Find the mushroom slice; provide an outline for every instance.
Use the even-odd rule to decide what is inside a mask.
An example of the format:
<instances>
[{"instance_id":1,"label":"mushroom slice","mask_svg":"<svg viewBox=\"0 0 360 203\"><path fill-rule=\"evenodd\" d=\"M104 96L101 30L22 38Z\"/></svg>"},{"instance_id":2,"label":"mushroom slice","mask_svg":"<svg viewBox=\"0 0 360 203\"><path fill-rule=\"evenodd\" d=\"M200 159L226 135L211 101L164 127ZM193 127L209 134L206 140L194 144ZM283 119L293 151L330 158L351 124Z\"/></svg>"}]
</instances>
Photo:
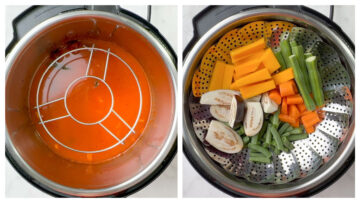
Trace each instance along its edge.
<instances>
[{"instance_id":1,"label":"mushroom slice","mask_svg":"<svg viewBox=\"0 0 360 203\"><path fill-rule=\"evenodd\" d=\"M253 136L257 134L260 130L262 126L264 117L262 108L260 102L247 102L246 106L247 108L246 115L245 113L244 126L245 134L248 136Z\"/></svg>"},{"instance_id":2,"label":"mushroom slice","mask_svg":"<svg viewBox=\"0 0 360 203\"><path fill-rule=\"evenodd\" d=\"M238 134L232 129L221 122L220 121L212 120L209 127L205 140L211 145L217 149L223 152L231 154L240 152L243 147L243 144L242 140Z\"/></svg>"},{"instance_id":3,"label":"mushroom slice","mask_svg":"<svg viewBox=\"0 0 360 203\"><path fill-rule=\"evenodd\" d=\"M232 97L235 95L240 95L240 92L232 90L215 90L206 93L202 95L200 100L200 104L215 105L230 105L231 103Z\"/></svg>"},{"instance_id":4,"label":"mushroom slice","mask_svg":"<svg viewBox=\"0 0 360 203\"><path fill-rule=\"evenodd\" d=\"M239 123L243 121L245 109L245 105L243 101L240 96L234 95L236 96L233 96L232 102L230 107L229 120L228 124L229 122L230 127L234 128L234 125Z\"/></svg>"},{"instance_id":5,"label":"mushroom slice","mask_svg":"<svg viewBox=\"0 0 360 203\"><path fill-rule=\"evenodd\" d=\"M229 117L230 107L229 105L211 105L210 108L210 114L216 119L223 122L227 122L229 121Z\"/></svg>"},{"instance_id":6,"label":"mushroom slice","mask_svg":"<svg viewBox=\"0 0 360 203\"><path fill-rule=\"evenodd\" d=\"M267 113L272 113L278 110L278 105L270 98L268 93L264 93L262 96L261 100L261 104L264 112Z\"/></svg>"}]
</instances>

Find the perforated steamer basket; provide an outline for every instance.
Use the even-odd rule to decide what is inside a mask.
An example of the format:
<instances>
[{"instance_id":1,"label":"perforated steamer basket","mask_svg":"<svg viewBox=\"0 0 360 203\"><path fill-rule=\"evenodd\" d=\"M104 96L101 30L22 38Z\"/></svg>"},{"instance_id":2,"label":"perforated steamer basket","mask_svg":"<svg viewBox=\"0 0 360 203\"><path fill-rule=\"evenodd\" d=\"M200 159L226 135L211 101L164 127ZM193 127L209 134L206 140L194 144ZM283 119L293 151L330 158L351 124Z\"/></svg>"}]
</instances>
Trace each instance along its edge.
<instances>
[{"instance_id":1,"label":"perforated steamer basket","mask_svg":"<svg viewBox=\"0 0 360 203\"><path fill-rule=\"evenodd\" d=\"M341 87L349 87L354 99L354 46L342 30L326 17L306 7L279 7L275 6L235 7L210 7L201 12L194 20L194 37L185 50L183 89L184 127L184 152L190 162L199 173L212 184L221 190L233 196L282 197L289 196L307 196L315 194L328 186L339 178L354 161L354 102L343 98L348 95ZM234 30L246 27L250 33L256 33L255 29L260 28L263 21L268 22L281 21L286 23L278 26L285 28L290 23L308 30L305 34L295 30L291 37L308 48L305 43L318 43L312 50L315 54L321 52L323 67L328 63L334 63L331 69L323 69L322 73L327 105L322 109L326 111L325 120L318 126L316 132L310 135L307 140L294 143L295 149L289 154L283 153L278 156L273 156L273 164L265 164L249 163L248 158L248 153L246 149L237 154L231 155L221 153L202 141L211 118L210 119L207 106L198 106L198 99L193 97L193 90L200 94L204 91L200 88L192 88L192 85L200 84L192 81L193 77L198 77L197 81L207 83L203 76L209 71L214 59L211 55L216 55L215 59L227 61L226 57L220 51L234 48L233 40L242 40L252 38L251 34L238 35ZM271 39L277 39L276 32L267 37ZM275 50L277 43L269 45ZM255 22L260 22L257 28ZM337 53L339 57L333 57Z\"/></svg>"},{"instance_id":2,"label":"perforated steamer basket","mask_svg":"<svg viewBox=\"0 0 360 203\"><path fill-rule=\"evenodd\" d=\"M70 6L45 6L31 8L17 18L14 24L14 42L7 48L6 67L6 95L5 99L6 125L6 156L15 169L34 186L54 196L79 196L84 197L107 196L126 196L141 189L157 177L168 165L176 152L176 126L175 111L176 73L176 56L166 41L156 29L146 21L135 15L118 7ZM90 81L95 87L109 89L108 97L111 101L111 111L104 117L95 121L80 119L66 103L71 99L69 91L84 81ZM96 133L88 134L88 138L99 140L94 146L85 146L75 135L70 139L62 139L54 131L52 124L58 122L64 130L69 124L84 129L90 127L108 138L114 144L104 143L101 137L96 137ZM70 37L71 41L84 36L94 43L71 49L55 57L45 70L38 67L44 59L48 59L50 53ZM127 105L122 107L114 95L119 95L124 87L119 89L114 82L114 72L118 67L128 75L135 88L132 94L125 92L121 98ZM132 109L142 115L147 113L143 111L145 105L143 97L147 91L150 96L148 119L142 120L126 119L124 108ZM104 161L91 163L95 159L116 148L129 142L135 135L140 137L127 150ZM83 54L79 60L88 63L86 71L80 66L57 68L52 65L68 60L73 53ZM38 69L42 77L38 86L48 84L47 95L37 94L35 101L31 99L31 86ZM42 118L45 109L55 105L60 106L64 114L51 118ZM89 163L68 159L53 152L60 148L68 153L87 158ZM110 128L106 121L110 116L127 132L120 135L117 127ZM51 94L55 83L65 92L57 97ZM35 123L29 113L37 110L41 121ZM106 59L106 64L98 64L94 58ZM113 45L120 46L125 52L109 48ZM104 76L94 74L95 69L103 71ZM137 80L140 76L148 82L148 89L145 83ZM48 75L47 71L56 69L57 73ZM71 73L66 76L54 77L63 73ZM55 148L50 149L48 143L54 143ZM83 142L87 142L86 135L82 134ZM97 40L105 41L103 45L97 44ZM95 107L87 111L96 111ZM141 121L144 127L138 127ZM136 68L142 66L142 71Z\"/></svg>"}]
</instances>

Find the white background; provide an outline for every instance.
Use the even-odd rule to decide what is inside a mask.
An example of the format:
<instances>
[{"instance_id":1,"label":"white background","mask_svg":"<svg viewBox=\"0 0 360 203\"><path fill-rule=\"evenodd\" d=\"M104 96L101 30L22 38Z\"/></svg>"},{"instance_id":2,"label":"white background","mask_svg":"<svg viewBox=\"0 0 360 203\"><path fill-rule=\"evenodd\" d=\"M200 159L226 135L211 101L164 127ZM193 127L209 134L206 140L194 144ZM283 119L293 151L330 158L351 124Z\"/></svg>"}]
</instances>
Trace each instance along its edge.
<instances>
[{"instance_id":1,"label":"white background","mask_svg":"<svg viewBox=\"0 0 360 203\"><path fill-rule=\"evenodd\" d=\"M183 154L183 196L186 197L230 197L229 196L208 183L205 179L201 177L188 161ZM355 163L337 182L336 182L328 188L314 196L316 197L354 197L355 191ZM355 6L335 6L334 13L334 20L344 31L351 39L354 43L355 37ZM191 39L193 30L192 27L192 18L206 6L183 6L183 49L186 45ZM322 13L326 16L329 16L329 6L309 6L312 8Z\"/></svg>"},{"instance_id":2,"label":"white background","mask_svg":"<svg viewBox=\"0 0 360 203\"><path fill-rule=\"evenodd\" d=\"M177 197L177 155L169 166L159 177L146 187L130 197ZM169 42L175 51L177 51L177 6L152 6L152 11L151 22ZM16 172L6 159L5 168L5 176L6 174L5 183L5 193L6 197L49 197L49 196L31 185ZM5 12L5 20L6 32L5 36L6 40L6 45L11 41L13 30L12 32L11 21L29 6L7 6ZM121 6L135 13L146 19L147 13L147 6Z\"/></svg>"}]
</instances>

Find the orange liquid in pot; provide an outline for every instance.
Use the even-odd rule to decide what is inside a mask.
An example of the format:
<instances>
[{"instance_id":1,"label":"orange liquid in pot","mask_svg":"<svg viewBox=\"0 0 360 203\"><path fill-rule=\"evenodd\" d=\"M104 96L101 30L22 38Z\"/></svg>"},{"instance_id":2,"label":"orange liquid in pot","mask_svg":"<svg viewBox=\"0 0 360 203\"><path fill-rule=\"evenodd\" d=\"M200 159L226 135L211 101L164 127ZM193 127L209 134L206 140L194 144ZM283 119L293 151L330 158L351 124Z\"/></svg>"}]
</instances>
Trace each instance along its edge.
<instances>
[{"instance_id":1,"label":"orange liquid in pot","mask_svg":"<svg viewBox=\"0 0 360 203\"><path fill-rule=\"evenodd\" d=\"M125 152L139 139L148 121L151 103L149 85L141 64L130 54L115 44L104 41L83 39L71 43L52 53L40 66L33 80L30 92L29 102L31 117L39 136L56 154L72 161L83 163L99 163L113 158ZM91 55L91 49L81 50L67 54L63 57L60 56L69 51L86 46L91 48L94 43L95 48L99 48L106 51L94 50ZM48 67L56 58L60 58L52 66ZM123 61L113 55L106 53L108 51L120 57Z\"/></svg>"}]
</instances>

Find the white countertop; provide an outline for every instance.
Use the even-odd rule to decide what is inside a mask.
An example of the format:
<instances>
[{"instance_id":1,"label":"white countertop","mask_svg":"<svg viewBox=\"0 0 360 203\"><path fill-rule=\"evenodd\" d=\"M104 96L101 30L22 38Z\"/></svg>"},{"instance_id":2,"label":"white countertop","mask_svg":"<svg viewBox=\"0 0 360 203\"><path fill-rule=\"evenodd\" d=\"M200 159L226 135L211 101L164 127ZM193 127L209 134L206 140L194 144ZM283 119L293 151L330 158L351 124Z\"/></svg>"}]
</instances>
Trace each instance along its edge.
<instances>
[{"instance_id":1,"label":"white countertop","mask_svg":"<svg viewBox=\"0 0 360 203\"><path fill-rule=\"evenodd\" d=\"M130 196L133 197L177 197L177 154L172 162L162 174L150 184L143 189ZM168 41L176 52L177 50L177 6L152 6L152 13L151 22L162 34ZM48 197L50 196L34 187L19 175L13 168L8 161L6 161L5 168L5 174L6 178L5 183L5 193L6 197ZM12 30L11 23L13 19L29 6L7 6L6 9L6 44L8 44L12 37ZM123 8L127 9L137 14L146 19L147 13L147 6L123 6Z\"/></svg>"},{"instance_id":2,"label":"white countertop","mask_svg":"<svg viewBox=\"0 0 360 203\"><path fill-rule=\"evenodd\" d=\"M186 197L230 197L229 196L216 188L209 183L202 177L198 174L183 154L183 196ZM337 181L328 188L313 197L354 197L355 189L355 165L353 164L351 168ZM351 6L335 6L334 16L334 20L344 31L351 39L354 43L355 35L355 8ZM183 6L183 49L192 37L192 18L206 6ZM327 17L329 14L329 6L309 6L312 8L322 13Z\"/></svg>"}]
</instances>

